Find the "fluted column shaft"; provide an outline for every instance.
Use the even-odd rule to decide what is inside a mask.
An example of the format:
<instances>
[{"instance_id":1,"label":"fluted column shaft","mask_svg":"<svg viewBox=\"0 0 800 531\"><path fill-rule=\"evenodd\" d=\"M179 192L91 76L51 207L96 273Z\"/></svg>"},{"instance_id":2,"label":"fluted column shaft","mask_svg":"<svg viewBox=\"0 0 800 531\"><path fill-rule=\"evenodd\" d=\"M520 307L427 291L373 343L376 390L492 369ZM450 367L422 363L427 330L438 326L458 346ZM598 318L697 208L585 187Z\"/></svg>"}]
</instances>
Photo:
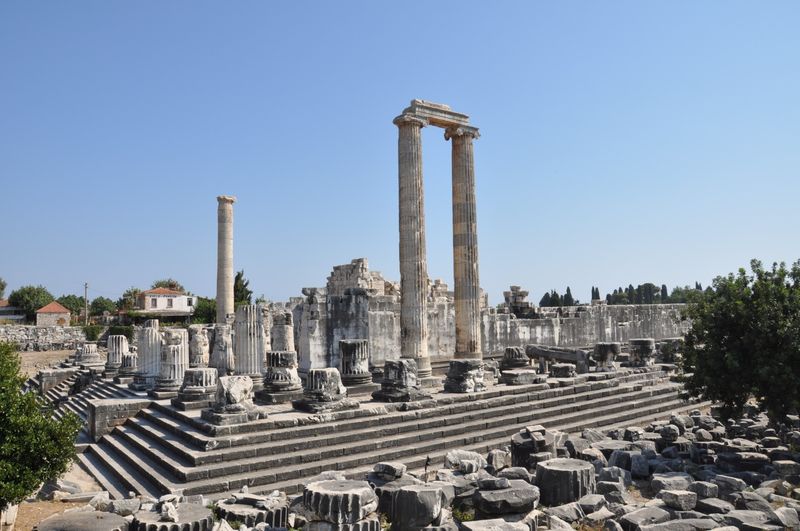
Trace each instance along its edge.
<instances>
[{"instance_id":1,"label":"fluted column shaft","mask_svg":"<svg viewBox=\"0 0 800 531\"><path fill-rule=\"evenodd\" d=\"M421 130L428 122L423 119L402 114L393 121L399 128L398 152L399 170L399 248L401 283L401 310L400 314L401 334L401 357L416 360L419 377L427 377L431 375L431 367L428 352L427 296L428 284L425 230L421 135Z\"/></svg>"},{"instance_id":2,"label":"fluted column shaft","mask_svg":"<svg viewBox=\"0 0 800 531\"><path fill-rule=\"evenodd\" d=\"M233 197L227 196L218 196L218 238L217 261L217 294L216 298L217 314L216 323L225 324L227 315L234 312L234 298L233 287L234 283L233 262L233 203L237 200Z\"/></svg>"},{"instance_id":3,"label":"fluted column shaft","mask_svg":"<svg viewBox=\"0 0 800 531\"><path fill-rule=\"evenodd\" d=\"M255 388L260 389L262 382L262 373L266 349L262 306L258 305L242 305L237 309L234 324L234 340L235 374L251 376Z\"/></svg>"},{"instance_id":4,"label":"fluted column shaft","mask_svg":"<svg viewBox=\"0 0 800 531\"><path fill-rule=\"evenodd\" d=\"M473 146L473 139L478 137L478 129L471 127L447 128L444 138L452 140L452 196L453 230L454 284L454 295L456 330L456 359L482 359L480 327L480 298L474 165Z\"/></svg>"}]
</instances>

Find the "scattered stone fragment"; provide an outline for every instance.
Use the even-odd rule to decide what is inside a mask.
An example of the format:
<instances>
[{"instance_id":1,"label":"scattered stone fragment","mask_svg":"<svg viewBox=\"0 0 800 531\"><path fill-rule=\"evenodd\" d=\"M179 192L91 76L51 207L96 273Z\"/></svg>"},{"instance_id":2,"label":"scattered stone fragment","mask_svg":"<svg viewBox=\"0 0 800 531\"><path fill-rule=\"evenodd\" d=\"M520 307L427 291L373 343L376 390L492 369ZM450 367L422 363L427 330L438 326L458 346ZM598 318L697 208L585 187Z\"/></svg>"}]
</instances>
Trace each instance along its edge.
<instances>
[{"instance_id":1,"label":"scattered stone fragment","mask_svg":"<svg viewBox=\"0 0 800 531\"><path fill-rule=\"evenodd\" d=\"M669 490L665 489L660 492L661 498L666 504L668 507L682 511L688 511L695 508L697 501L697 494L694 492L686 490Z\"/></svg>"},{"instance_id":2,"label":"scattered stone fragment","mask_svg":"<svg viewBox=\"0 0 800 531\"><path fill-rule=\"evenodd\" d=\"M559 458L537 464L535 484L539 487L543 504L550 506L573 502L578 500L585 495L595 493L595 469L591 464L581 460L564 458Z\"/></svg>"}]
</instances>

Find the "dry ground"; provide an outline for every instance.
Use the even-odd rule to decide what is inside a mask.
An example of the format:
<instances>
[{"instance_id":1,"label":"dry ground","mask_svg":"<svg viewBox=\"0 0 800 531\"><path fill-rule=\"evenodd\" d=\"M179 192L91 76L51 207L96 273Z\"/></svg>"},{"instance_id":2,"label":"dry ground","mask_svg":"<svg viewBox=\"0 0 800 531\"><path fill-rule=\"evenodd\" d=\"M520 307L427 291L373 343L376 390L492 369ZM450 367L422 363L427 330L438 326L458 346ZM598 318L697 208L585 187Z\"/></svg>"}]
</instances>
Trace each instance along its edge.
<instances>
[{"instance_id":1,"label":"dry ground","mask_svg":"<svg viewBox=\"0 0 800 531\"><path fill-rule=\"evenodd\" d=\"M38 501L33 502L24 502L20 504L16 522L15 531L31 531L35 525L51 515L61 513L67 509L86 505L86 502ZM71 468L62 477L62 479L76 483L81 487L82 492L96 492L102 490L101 486L88 474L76 464L73 464Z\"/></svg>"},{"instance_id":2,"label":"dry ground","mask_svg":"<svg viewBox=\"0 0 800 531\"><path fill-rule=\"evenodd\" d=\"M74 352L74 349L69 350L44 351L38 352L19 352L22 364L22 373L27 377L35 376L39 370L48 368L66 359ZM101 352L101 357L105 356L105 352Z\"/></svg>"}]
</instances>

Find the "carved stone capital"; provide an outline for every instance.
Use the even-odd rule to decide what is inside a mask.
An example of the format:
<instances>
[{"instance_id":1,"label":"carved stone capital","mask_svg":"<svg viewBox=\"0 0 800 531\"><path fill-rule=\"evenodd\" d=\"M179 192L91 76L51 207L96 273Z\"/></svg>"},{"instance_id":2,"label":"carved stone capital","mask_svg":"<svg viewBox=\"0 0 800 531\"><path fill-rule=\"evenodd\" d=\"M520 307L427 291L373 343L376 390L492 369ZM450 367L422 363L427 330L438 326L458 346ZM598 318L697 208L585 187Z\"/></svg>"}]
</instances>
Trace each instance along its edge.
<instances>
[{"instance_id":1,"label":"carved stone capital","mask_svg":"<svg viewBox=\"0 0 800 531\"><path fill-rule=\"evenodd\" d=\"M430 123L427 119L413 115L409 114L401 114L393 120L393 123L399 127L403 125L415 125L421 128L426 126Z\"/></svg>"},{"instance_id":2,"label":"carved stone capital","mask_svg":"<svg viewBox=\"0 0 800 531\"><path fill-rule=\"evenodd\" d=\"M217 198L219 204L232 204L236 202L236 197L232 196L219 195Z\"/></svg>"},{"instance_id":3,"label":"carved stone capital","mask_svg":"<svg viewBox=\"0 0 800 531\"><path fill-rule=\"evenodd\" d=\"M449 140L454 137L467 136L473 139L479 138L480 136L478 128L469 126L458 126L456 127L450 127L445 129L444 136L445 140Z\"/></svg>"}]
</instances>

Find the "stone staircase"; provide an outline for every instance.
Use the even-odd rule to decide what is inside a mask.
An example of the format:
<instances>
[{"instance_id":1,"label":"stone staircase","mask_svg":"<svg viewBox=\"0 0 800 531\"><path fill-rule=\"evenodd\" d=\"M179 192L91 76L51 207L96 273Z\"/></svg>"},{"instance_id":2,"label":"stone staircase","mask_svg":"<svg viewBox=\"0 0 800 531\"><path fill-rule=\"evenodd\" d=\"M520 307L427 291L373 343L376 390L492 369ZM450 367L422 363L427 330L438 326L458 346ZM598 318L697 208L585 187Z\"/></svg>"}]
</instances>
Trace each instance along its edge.
<instances>
[{"instance_id":1,"label":"stone staircase","mask_svg":"<svg viewBox=\"0 0 800 531\"><path fill-rule=\"evenodd\" d=\"M325 470L340 470L350 477L362 476L381 460L403 461L412 471L422 469L428 457L432 467L439 468L448 450L459 448L482 452L507 445L512 434L528 424L542 424L551 429L576 432L588 427L598 428L641 423L704 405L687 403L678 396L682 386L669 382L663 373L625 374L613 379L599 374L594 382L585 376L577 379L578 384L541 391L541 386L496 386L481 394L440 394L408 411L401 406L364 402L360 409L323 416L302 415L285 406L267 419L234 426L217 427L201 421L198 411L178 411L166 401L154 402L79 455L81 463L115 498L125 496L129 491L154 496L169 492L218 496L247 485L252 493L279 489L292 493L301 489L304 480Z\"/></svg>"}]
</instances>

